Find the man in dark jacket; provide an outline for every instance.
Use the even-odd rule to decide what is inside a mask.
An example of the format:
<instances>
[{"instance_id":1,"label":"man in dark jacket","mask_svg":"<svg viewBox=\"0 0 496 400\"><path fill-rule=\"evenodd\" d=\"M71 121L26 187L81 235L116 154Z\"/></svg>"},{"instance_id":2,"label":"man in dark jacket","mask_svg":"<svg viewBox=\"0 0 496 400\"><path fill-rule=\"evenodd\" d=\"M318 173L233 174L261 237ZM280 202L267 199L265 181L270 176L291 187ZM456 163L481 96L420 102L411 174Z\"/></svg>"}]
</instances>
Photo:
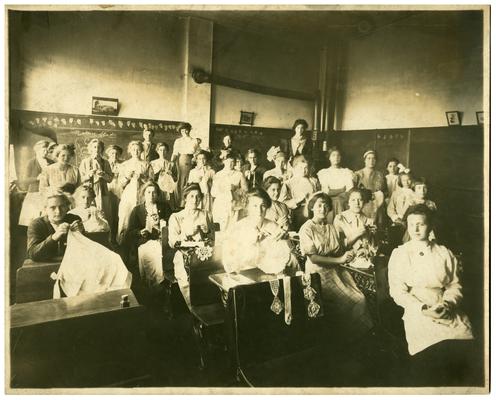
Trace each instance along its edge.
<instances>
[{"instance_id":1,"label":"man in dark jacket","mask_svg":"<svg viewBox=\"0 0 496 400\"><path fill-rule=\"evenodd\" d=\"M27 235L27 256L34 261L44 261L63 256L65 252L68 231L73 230L84 231L81 220L77 215L68 214L70 203L69 199L60 191L54 191L47 194L45 200L45 215L35 219L29 224Z\"/></svg>"}]
</instances>

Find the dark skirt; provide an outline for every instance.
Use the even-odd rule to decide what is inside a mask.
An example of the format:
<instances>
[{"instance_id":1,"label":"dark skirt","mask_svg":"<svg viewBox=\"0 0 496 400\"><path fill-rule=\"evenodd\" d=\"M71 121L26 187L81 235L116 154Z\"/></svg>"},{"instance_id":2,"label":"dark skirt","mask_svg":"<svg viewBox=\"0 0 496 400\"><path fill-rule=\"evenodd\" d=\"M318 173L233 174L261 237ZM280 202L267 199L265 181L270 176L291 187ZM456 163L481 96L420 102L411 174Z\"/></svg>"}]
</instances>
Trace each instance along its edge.
<instances>
[{"instance_id":1,"label":"dark skirt","mask_svg":"<svg viewBox=\"0 0 496 400\"><path fill-rule=\"evenodd\" d=\"M188 181L190 171L192 168L192 163L193 155L187 154L180 154L177 160L177 164L178 178L177 185L175 193L175 203L177 206L184 207L183 191Z\"/></svg>"}]
</instances>

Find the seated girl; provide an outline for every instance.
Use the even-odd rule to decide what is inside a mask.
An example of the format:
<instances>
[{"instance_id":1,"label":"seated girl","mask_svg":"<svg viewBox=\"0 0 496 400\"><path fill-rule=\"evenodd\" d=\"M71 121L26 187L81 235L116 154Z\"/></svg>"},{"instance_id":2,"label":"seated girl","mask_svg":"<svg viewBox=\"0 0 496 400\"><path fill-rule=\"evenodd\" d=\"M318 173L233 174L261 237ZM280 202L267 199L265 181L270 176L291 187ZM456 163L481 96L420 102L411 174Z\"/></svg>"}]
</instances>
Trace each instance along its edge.
<instances>
[{"instance_id":1,"label":"seated girl","mask_svg":"<svg viewBox=\"0 0 496 400\"><path fill-rule=\"evenodd\" d=\"M44 194L44 211L42 216L34 219L29 225L27 233L27 256L34 261L44 261L64 256L67 240L67 233L71 230L76 230L84 233L84 228L79 216L68 214L70 203L67 197L59 190L51 189L47 189Z\"/></svg>"},{"instance_id":2,"label":"seated girl","mask_svg":"<svg viewBox=\"0 0 496 400\"><path fill-rule=\"evenodd\" d=\"M215 232L211 215L201 208L203 197L202 192L198 183L191 183L184 188L183 193L185 206L183 210L171 215L169 222L169 234L168 239L170 248L176 248L185 242L203 242L212 244L214 240L214 236ZM188 285L188 274L185 267L183 253L180 249L175 255L173 260L174 268L174 274L180 286L183 287Z\"/></svg>"},{"instance_id":3,"label":"seated girl","mask_svg":"<svg viewBox=\"0 0 496 400\"><path fill-rule=\"evenodd\" d=\"M287 232L274 222L266 219L266 211L271 207L271 199L263 189L255 188L248 192L247 196L246 217L232 225L227 234L227 238L222 245L222 259L226 272L233 273L248 269L258 268L267 273L278 274L282 272L292 273L299 269L296 257L292 254L289 243L285 238Z\"/></svg>"},{"instance_id":4,"label":"seated girl","mask_svg":"<svg viewBox=\"0 0 496 400\"><path fill-rule=\"evenodd\" d=\"M102 211L96 208L95 201L95 193L91 187L83 185L77 188L74 194L75 203L75 207L68 213L79 216L82 222L86 232L110 232L110 228L108 223L104 217Z\"/></svg>"},{"instance_id":5,"label":"seated girl","mask_svg":"<svg viewBox=\"0 0 496 400\"><path fill-rule=\"evenodd\" d=\"M349 192L348 201L348 209L337 215L334 220L334 225L344 244L347 249L358 248L363 241L372 242L374 241L374 234L376 233L377 229L372 219L367 217L362 211L365 203L364 199L365 195L363 189L354 188Z\"/></svg>"},{"instance_id":6,"label":"seated girl","mask_svg":"<svg viewBox=\"0 0 496 400\"><path fill-rule=\"evenodd\" d=\"M301 251L307 258L305 269L306 273L319 273L321 277L322 296L326 318L336 328L334 332L343 338L355 339L369 331L373 326L364 295L358 288L349 271L339 265L353 260L354 251L344 251L344 246L335 227L327 222L327 216L332 207L332 200L328 195L322 192L317 192L310 199L307 206L307 211L310 219L301 226L299 233Z\"/></svg>"},{"instance_id":7,"label":"seated girl","mask_svg":"<svg viewBox=\"0 0 496 400\"><path fill-rule=\"evenodd\" d=\"M389 286L391 296L398 305L404 308L403 318L409 353L418 367L415 372L421 374L430 379L445 375L452 371L462 373L468 369L459 369L455 362L460 360L460 349L466 346L467 340L473 339L471 325L468 318L462 311L460 307L463 297L457 260L450 250L429 240L429 234L432 228L432 212L426 205L419 204L409 209L406 217L408 230L411 240L394 250L388 263Z\"/></svg>"},{"instance_id":8,"label":"seated girl","mask_svg":"<svg viewBox=\"0 0 496 400\"><path fill-rule=\"evenodd\" d=\"M414 194L411 188L412 180L412 175L408 172L401 172L398 179L398 187L392 195L387 207L387 213L393 224L393 225L388 228L389 234L389 241L391 246L396 247L401 243L406 230L406 224L403 218L408 207L412 205Z\"/></svg>"},{"instance_id":9,"label":"seated girl","mask_svg":"<svg viewBox=\"0 0 496 400\"><path fill-rule=\"evenodd\" d=\"M320 186L317 179L309 176L309 166L307 161L304 156L298 155L293 160L293 175L282 188L281 199L292 211L293 221L293 229L297 231L307 219L304 214L305 208L305 203L312 194L319 190Z\"/></svg>"},{"instance_id":10,"label":"seated girl","mask_svg":"<svg viewBox=\"0 0 496 400\"><path fill-rule=\"evenodd\" d=\"M265 218L274 222L287 232L290 229L291 221L290 211L286 205L278 200L282 187L282 183L279 179L274 176L268 176L264 181L263 186L265 190L269 196L271 200L271 206L267 209Z\"/></svg>"},{"instance_id":11,"label":"seated girl","mask_svg":"<svg viewBox=\"0 0 496 400\"><path fill-rule=\"evenodd\" d=\"M162 227L164 227L169 219L171 211L167 203L159 202L159 189L153 181L143 183L140 194L140 203L132 209L129 219L128 227L125 235L128 253L126 258L128 267L132 272L136 272L136 267L139 265L138 260L138 250L140 246L151 240L160 240Z\"/></svg>"},{"instance_id":12,"label":"seated girl","mask_svg":"<svg viewBox=\"0 0 496 400\"><path fill-rule=\"evenodd\" d=\"M431 200L427 199L428 188L426 183L425 178L420 178L416 180L412 183L413 191L413 196L412 201L413 205L422 204L426 205L433 212L437 211L437 207L435 203ZM403 244L410 240L410 236L407 229L403 237ZM435 240L434 228L433 230L432 228L429 238L431 240Z\"/></svg>"},{"instance_id":13,"label":"seated girl","mask_svg":"<svg viewBox=\"0 0 496 400\"><path fill-rule=\"evenodd\" d=\"M394 224L400 225L404 225L403 218L404 215L409 206L413 204L414 193L412 189L412 176L410 172L404 172L400 174L398 180L398 187L393 193L390 199L389 203L387 207L387 213L389 217Z\"/></svg>"}]
</instances>

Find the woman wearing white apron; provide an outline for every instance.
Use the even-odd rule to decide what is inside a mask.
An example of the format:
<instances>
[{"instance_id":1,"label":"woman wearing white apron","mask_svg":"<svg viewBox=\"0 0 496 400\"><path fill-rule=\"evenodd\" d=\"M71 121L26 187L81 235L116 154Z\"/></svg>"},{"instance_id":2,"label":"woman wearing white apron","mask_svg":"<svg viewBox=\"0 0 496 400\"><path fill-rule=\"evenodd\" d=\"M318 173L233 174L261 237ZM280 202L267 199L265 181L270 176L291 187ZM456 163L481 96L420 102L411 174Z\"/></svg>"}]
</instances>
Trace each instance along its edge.
<instances>
[{"instance_id":1,"label":"woman wearing white apron","mask_svg":"<svg viewBox=\"0 0 496 400\"><path fill-rule=\"evenodd\" d=\"M22 182L23 184L28 185L26 196L23 203L19 219L19 225L29 226L30 222L41 215L43 208L43 200L39 190L39 185L40 175L42 172L48 165L53 164L53 161L47 158L49 141L41 140L36 143L33 148L36 156L28 162L26 174Z\"/></svg>"},{"instance_id":2,"label":"woman wearing white apron","mask_svg":"<svg viewBox=\"0 0 496 400\"><path fill-rule=\"evenodd\" d=\"M117 238L119 245L123 242L126 229L128 225L131 212L138 203L138 196L142 185L148 180L153 180L153 170L149 163L140 159L140 155L143 150L143 144L139 141L131 141L128 146L128 152L131 158L121 164L119 176L119 181L123 190L122 192L118 215L119 219Z\"/></svg>"}]
</instances>

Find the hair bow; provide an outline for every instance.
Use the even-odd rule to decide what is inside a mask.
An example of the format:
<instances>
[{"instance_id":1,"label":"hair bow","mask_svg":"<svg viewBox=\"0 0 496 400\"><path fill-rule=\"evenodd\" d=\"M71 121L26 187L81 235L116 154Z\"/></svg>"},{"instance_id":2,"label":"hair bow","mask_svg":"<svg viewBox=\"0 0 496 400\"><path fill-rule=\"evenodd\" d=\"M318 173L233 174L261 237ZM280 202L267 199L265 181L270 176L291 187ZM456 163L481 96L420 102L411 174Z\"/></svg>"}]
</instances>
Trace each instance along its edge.
<instances>
[{"instance_id":1,"label":"hair bow","mask_svg":"<svg viewBox=\"0 0 496 400\"><path fill-rule=\"evenodd\" d=\"M410 171L410 169L405 167L403 164L400 163L397 165L399 173L403 173L408 174Z\"/></svg>"}]
</instances>

